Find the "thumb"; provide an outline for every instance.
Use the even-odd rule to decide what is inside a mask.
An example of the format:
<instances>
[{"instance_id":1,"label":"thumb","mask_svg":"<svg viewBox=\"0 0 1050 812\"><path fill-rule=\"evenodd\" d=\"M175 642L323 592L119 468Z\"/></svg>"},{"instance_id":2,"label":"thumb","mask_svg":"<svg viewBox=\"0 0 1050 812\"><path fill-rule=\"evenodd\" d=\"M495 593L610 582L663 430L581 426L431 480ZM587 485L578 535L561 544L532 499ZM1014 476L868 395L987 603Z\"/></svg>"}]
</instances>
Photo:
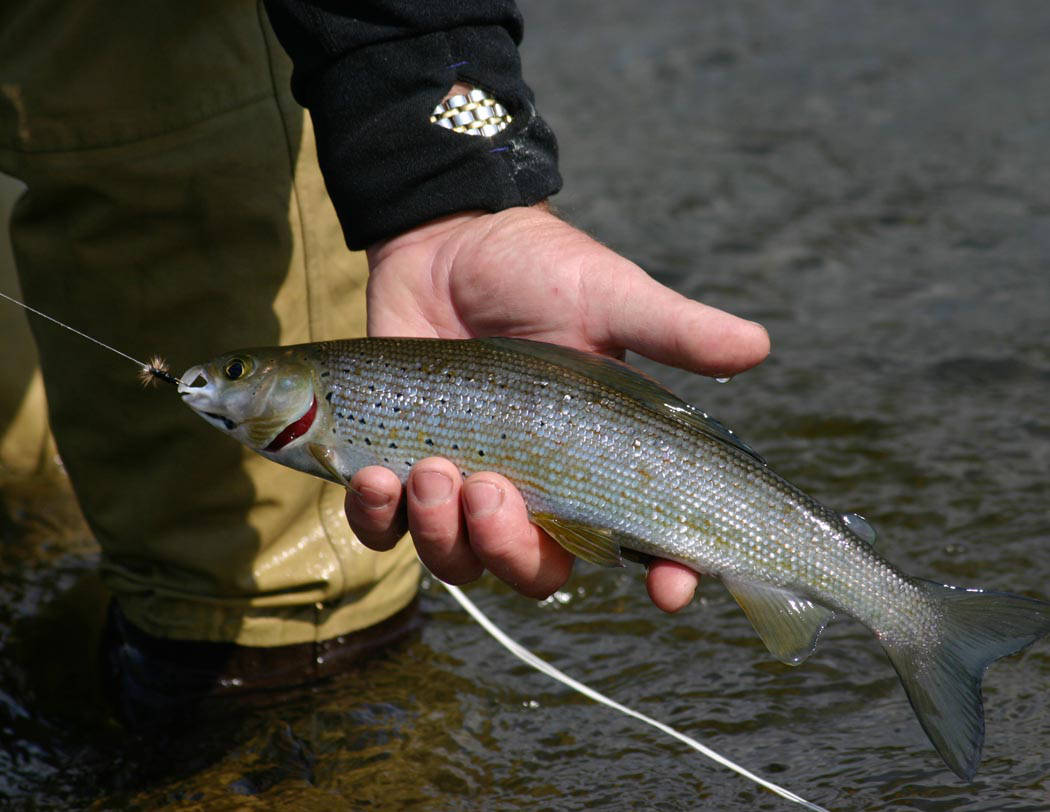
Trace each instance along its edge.
<instances>
[{"instance_id":1,"label":"thumb","mask_svg":"<svg viewBox=\"0 0 1050 812\"><path fill-rule=\"evenodd\" d=\"M604 297L605 321L609 344L630 349L656 361L709 376L732 375L755 366L766 358L770 350L769 336L763 326L683 296L659 283L634 264L623 260L632 269L621 275L618 295Z\"/></svg>"}]
</instances>

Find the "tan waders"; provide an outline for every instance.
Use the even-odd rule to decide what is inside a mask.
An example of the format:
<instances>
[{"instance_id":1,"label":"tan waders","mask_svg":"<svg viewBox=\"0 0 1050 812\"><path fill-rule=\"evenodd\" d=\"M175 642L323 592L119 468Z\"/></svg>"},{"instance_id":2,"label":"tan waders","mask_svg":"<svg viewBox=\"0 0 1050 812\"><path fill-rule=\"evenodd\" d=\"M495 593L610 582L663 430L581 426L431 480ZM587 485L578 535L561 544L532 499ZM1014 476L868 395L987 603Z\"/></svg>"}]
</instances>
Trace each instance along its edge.
<instances>
[{"instance_id":1,"label":"tan waders","mask_svg":"<svg viewBox=\"0 0 1050 812\"><path fill-rule=\"evenodd\" d=\"M310 121L289 97L289 63L255 2L120 4L15 0L0 11L0 171L23 181L28 189L14 207L10 233L26 302L139 358L162 354L177 372L229 349L363 335L365 258L347 251L316 164ZM408 541L389 554L369 551L352 536L342 512L343 490L254 456L183 407L172 386L143 390L131 363L46 323L33 321L54 436L86 517L101 546L103 575L125 619L150 638L270 647L315 644L376 625L408 606L417 592L418 566ZM45 441L27 348L0 404L12 425L0 426L0 450L8 467L33 467ZM22 318L13 309L4 311L4 322ZM23 352L8 345L5 357Z\"/></svg>"}]
</instances>

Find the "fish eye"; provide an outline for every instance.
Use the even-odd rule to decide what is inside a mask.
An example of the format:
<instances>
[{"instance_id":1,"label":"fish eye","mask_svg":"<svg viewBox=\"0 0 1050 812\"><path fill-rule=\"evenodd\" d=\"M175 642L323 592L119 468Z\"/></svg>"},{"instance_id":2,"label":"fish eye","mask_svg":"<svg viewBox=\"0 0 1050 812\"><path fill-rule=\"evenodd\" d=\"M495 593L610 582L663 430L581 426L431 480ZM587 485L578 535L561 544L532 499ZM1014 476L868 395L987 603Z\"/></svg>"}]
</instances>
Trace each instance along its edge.
<instances>
[{"instance_id":1,"label":"fish eye","mask_svg":"<svg viewBox=\"0 0 1050 812\"><path fill-rule=\"evenodd\" d=\"M225 375L229 380L234 381L240 379L247 373L249 366L248 362L239 358L232 358L225 366L223 371Z\"/></svg>"}]
</instances>

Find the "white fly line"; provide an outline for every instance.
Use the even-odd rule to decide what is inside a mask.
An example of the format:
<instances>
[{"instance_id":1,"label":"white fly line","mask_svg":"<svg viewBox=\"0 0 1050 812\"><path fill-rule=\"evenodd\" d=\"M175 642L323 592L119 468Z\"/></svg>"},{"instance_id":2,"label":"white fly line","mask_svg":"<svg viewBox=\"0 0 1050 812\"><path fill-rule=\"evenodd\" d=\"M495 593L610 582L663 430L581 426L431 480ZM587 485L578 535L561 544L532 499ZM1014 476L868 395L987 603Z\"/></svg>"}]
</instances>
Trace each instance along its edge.
<instances>
[{"instance_id":1,"label":"white fly line","mask_svg":"<svg viewBox=\"0 0 1050 812\"><path fill-rule=\"evenodd\" d=\"M501 630L457 587L441 582L456 601L479 625L509 651L530 666L593 700L643 722L684 743L711 760L754 782L780 796L815 812L829 812L825 808L804 799L790 791L755 774L690 737L659 721L623 705L565 674L513 640Z\"/></svg>"}]
</instances>

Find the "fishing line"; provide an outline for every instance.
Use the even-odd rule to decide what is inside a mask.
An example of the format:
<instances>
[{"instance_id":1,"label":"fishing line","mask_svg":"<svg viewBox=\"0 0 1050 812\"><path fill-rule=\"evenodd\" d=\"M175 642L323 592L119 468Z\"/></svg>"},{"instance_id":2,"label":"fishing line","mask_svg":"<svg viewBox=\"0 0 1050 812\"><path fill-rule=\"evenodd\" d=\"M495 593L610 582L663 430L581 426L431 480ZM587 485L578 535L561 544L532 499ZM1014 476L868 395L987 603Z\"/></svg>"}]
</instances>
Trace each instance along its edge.
<instances>
[{"instance_id":1,"label":"fishing line","mask_svg":"<svg viewBox=\"0 0 1050 812\"><path fill-rule=\"evenodd\" d=\"M145 363L83 332L0 291L0 297L13 303L38 316L48 320L134 363L140 367L140 375L144 383L159 379L172 384L179 385L182 381L167 371L165 363L158 357L152 358L149 363Z\"/></svg>"},{"instance_id":2,"label":"fishing line","mask_svg":"<svg viewBox=\"0 0 1050 812\"><path fill-rule=\"evenodd\" d=\"M458 587L441 582L457 602L487 632L509 651L532 667L595 701L648 724L688 745L706 757L786 799L816 812L830 812L825 808L808 801L780 786L760 777L688 736L661 722L625 706L570 677L516 642L499 629Z\"/></svg>"}]
</instances>

